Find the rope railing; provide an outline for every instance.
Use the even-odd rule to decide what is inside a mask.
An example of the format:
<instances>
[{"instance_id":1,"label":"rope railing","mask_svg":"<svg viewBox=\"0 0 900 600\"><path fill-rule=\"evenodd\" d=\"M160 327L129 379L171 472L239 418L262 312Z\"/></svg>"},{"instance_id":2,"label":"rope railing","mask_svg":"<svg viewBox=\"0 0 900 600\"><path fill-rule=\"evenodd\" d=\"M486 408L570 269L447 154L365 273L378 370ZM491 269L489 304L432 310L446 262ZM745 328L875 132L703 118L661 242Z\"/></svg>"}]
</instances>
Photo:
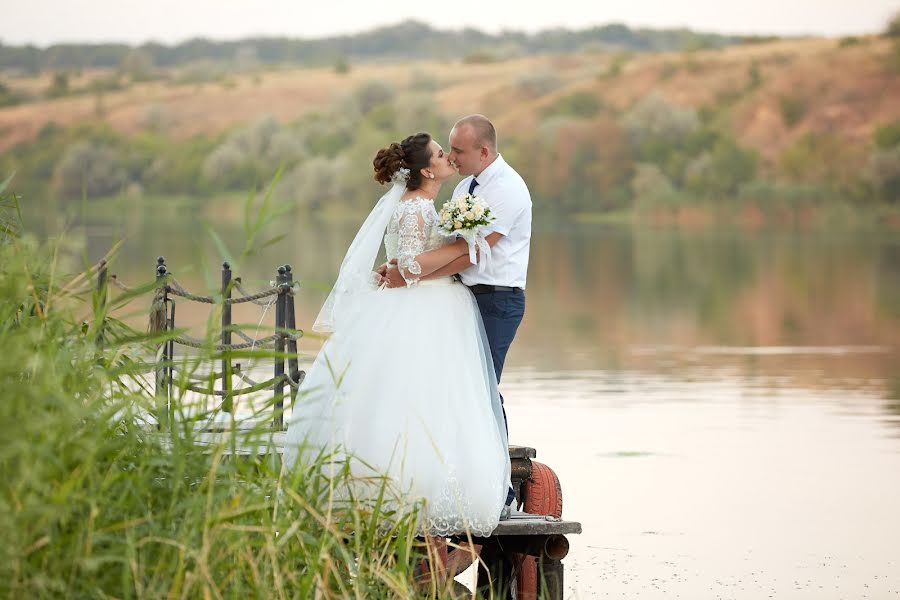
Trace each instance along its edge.
<instances>
[{"instance_id":1,"label":"rope railing","mask_svg":"<svg viewBox=\"0 0 900 600\"><path fill-rule=\"evenodd\" d=\"M297 340L302 336L286 333L276 333L266 337L256 340L248 337L250 341L238 344L212 344L207 340L203 340L187 336L178 336L170 339L176 343L183 346L201 349L211 349L219 352L226 351L233 351L266 347L280 339L291 340Z\"/></svg>"},{"instance_id":2,"label":"rope railing","mask_svg":"<svg viewBox=\"0 0 900 600\"><path fill-rule=\"evenodd\" d=\"M173 377L176 381L183 378L190 382L201 383L208 383L217 381L223 378L223 373L211 373L204 376L185 372L173 366ZM233 374L256 391L263 389L275 384L279 379L273 377L266 381L258 382L251 378L236 365ZM214 395L224 396L224 392L208 387L203 388L184 382L181 386L188 390L198 393L209 395L216 394ZM298 374L298 379L294 380L289 373L284 373L285 382L296 388L300 385L305 378L305 372L301 371ZM236 390L232 395L237 395L240 390Z\"/></svg>"},{"instance_id":3,"label":"rope railing","mask_svg":"<svg viewBox=\"0 0 900 600\"><path fill-rule=\"evenodd\" d=\"M240 278L234 278L234 287L243 297L245 301L249 301L259 306L267 308L273 304L273 300L267 301L262 301L261 298L257 297L259 293L255 294L251 294L244 289ZM290 293L294 293L292 289Z\"/></svg>"},{"instance_id":4,"label":"rope railing","mask_svg":"<svg viewBox=\"0 0 900 600\"><path fill-rule=\"evenodd\" d=\"M298 376L297 380L292 379L292 374L287 372L283 374L287 383L295 388L299 388L306 375L304 371L298 371ZM244 382L251 386L264 385L255 381L239 370L238 372L234 373Z\"/></svg>"},{"instance_id":5,"label":"rope railing","mask_svg":"<svg viewBox=\"0 0 900 600\"><path fill-rule=\"evenodd\" d=\"M284 373L288 383L295 389L299 388L305 378L305 371L297 371L298 377L296 381L292 378L290 373Z\"/></svg>"},{"instance_id":6,"label":"rope railing","mask_svg":"<svg viewBox=\"0 0 900 600\"><path fill-rule=\"evenodd\" d=\"M206 375L199 375L185 371L173 365L172 369L173 371L173 378L176 380L183 378L192 381L204 383L208 383L210 381L216 381L223 378L223 374L218 372L210 373Z\"/></svg>"},{"instance_id":7,"label":"rope railing","mask_svg":"<svg viewBox=\"0 0 900 600\"><path fill-rule=\"evenodd\" d=\"M121 282L116 274L111 274L108 281L121 291L125 293L132 293L135 289Z\"/></svg>"},{"instance_id":8,"label":"rope railing","mask_svg":"<svg viewBox=\"0 0 900 600\"><path fill-rule=\"evenodd\" d=\"M290 383L290 377L283 373L282 375L242 388L226 392L227 391L207 388L203 388L189 384L185 384L184 388L193 392L205 395L212 395L220 397L227 397L240 396L268 389L274 386L280 382L286 383Z\"/></svg>"},{"instance_id":9,"label":"rope railing","mask_svg":"<svg viewBox=\"0 0 900 600\"><path fill-rule=\"evenodd\" d=\"M89 283L79 288L65 288L61 290L61 293L70 296L78 296L93 292L96 290L95 284Z\"/></svg>"},{"instance_id":10,"label":"rope railing","mask_svg":"<svg viewBox=\"0 0 900 600\"><path fill-rule=\"evenodd\" d=\"M239 329L235 329L231 331L233 333L242 339L246 342L253 343L257 341L256 339L251 337Z\"/></svg>"},{"instance_id":11,"label":"rope railing","mask_svg":"<svg viewBox=\"0 0 900 600\"><path fill-rule=\"evenodd\" d=\"M242 298L230 298L218 299L212 296L204 296L188 292L176 279L170 279L165 292L190 300L202 303L213 304L221 303L231 305L251 302L262 307L270 307L275 300L261 301L261 299L278 295L280 293L294 294L293 286L283 284L252 294L247 293L236 279L233 286L242 294ZM131 293L136 289L127 285L120 280L116 274L111 274L108 281L122 292ZM66 292L74 295L85 293L94 289L93 284L77 290Z\"/></svg>"},{"instance_id":12,"label":"rope railing","mask_svg":"<svg viewBox=\"0 0 900 600\"><path fill-rule=\"evenodd\" d=\"M248 376L241 370L237 370L235 373L239 378L250 386L255 386L260 384L255 381Z\"/></svg>"},{"instance_id":13,"label":"rope railing","mask_svg":"<svg viewBox=\"0 0 900 600\"><path fill-rule=\"evenodd\" d=\"M233 278L229 263L223 263L221 291L216 296L190 293L170 272L162 256L157 259L155 284L150 313L150 332L175 333L175 298L212 305L221 305L221 330L213 338L197 339L182 332L164 338L157 343L154 369L156 373L157 418L160 428L165 428L173 415L171 403L174 385L198 394L211 395L223 398L221 409L233 413L232 398L270 389L274 397L273 424L276 430L283 429L283 401L286 385L292 402L296 400L297 392L305 377L305 372L300 370L297 354L297 342L304 334L296 328L294 302L297 286L289 265L278 267L275 281L266 289L253 293L244 288L240 278ZM232 305L252 303L263 309L263 319L270 308L275 307L275 332L258 340L232 324ZM221 371L198 375L175 367L175 345L223 353L215 359L222 361ZM97 273L97 287L83 285L84 277L69 282L66 292L79 295L94 290L100 293L100 303L105 307L109 285L127 294L143 293L146 289L130 287L114 274L109 276L105 259L91 269ZM233 363L232 351L257 350L274 350L274 375L262 383L255 381L242 371L239 363ZM246 386L236 389L232 388L232 379L236 375ZM233 344L232 335L241 340ZM221 384L221 389L215 389L216 384ZM230 296L235 291L239 297ZM103 342L98 334L98 344Z\"/></svg>"},{"instance_id":14,"label":"rope railing","mask_svg":"<svg viewBox=\"0 0 900 600\"><path fill-rule=\"evenodd\" d=\"M286 291L290 289L283 285L277 285L268 290L266 290L253 294L243 296L239 298L223 298L219 300L211 296L202 296L188 292L176 279L170 277L169 282L166 286L166 291L171 294L193 301L210 304L220 304L231 305L252 302L265 306L271 303L258 303L260 299L281 294L284 289Z\"/></svg>"}]
</instances>

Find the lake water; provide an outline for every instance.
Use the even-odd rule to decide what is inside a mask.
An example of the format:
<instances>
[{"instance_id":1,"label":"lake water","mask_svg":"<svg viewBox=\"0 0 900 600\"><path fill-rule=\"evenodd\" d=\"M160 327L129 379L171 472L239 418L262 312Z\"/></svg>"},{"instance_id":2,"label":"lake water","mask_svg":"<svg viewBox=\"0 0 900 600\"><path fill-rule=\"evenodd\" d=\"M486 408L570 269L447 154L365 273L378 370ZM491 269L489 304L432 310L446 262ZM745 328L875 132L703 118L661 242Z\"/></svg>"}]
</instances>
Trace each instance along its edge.
<instances>
[{"instance_id":1,"label":"lake water","mask_svg":"<svg viewBox=\"0 0 900 600\"><path fill-rule=\"evenodd\" d=\"M571 537L572 549L566 561L567 598L900 598L900 237L895 233L684 231L666 229L548 224L536 220L525 318L510 354L501 387L507 400L511 443L537 447L538 459L556 470L563 484L565 517L583 522L585 534ZM194 291L217 285L221 256L194 211L140 206L79 222L71 229L88 237L86 257L93 262L121 235L129 237L112 270L130 285L151 280L157 254L164 254L177 279ZM336 225L292 216L277 223L269 234L289 232L293 235L248 258L236 273L250 289L273 280L276 265L290 262L304 289L297 299L299 327L309 328L357 225ZM244 238L235 218L223 213L211 225L225 240ZM234 313L237 322L271 324L272 315L244 305ZM178 306L179 323L203 327L206 307ZM147 306L136 306L129 320L142 322ZM313 356L317 343L306 339L300 349Z\"/></svg>"}]
</instances>

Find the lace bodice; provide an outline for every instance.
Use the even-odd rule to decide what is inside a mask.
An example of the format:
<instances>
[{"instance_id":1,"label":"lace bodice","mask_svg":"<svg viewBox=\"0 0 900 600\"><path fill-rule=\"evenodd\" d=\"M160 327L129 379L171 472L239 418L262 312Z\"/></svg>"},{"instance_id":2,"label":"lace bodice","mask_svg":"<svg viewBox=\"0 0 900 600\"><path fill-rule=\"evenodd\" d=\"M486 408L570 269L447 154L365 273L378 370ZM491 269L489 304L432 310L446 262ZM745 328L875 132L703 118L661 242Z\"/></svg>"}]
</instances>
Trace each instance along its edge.
<instances>
[{"instance_id":1,"label":"lace bodice","mask_svg":"<svg viewBox=\"0 0 900 600\"><path fill-rule=\"evenodd\" d=\"M419 254L442 247L450 241L438 230L439 218L432 200L420 197L400 202L387 227L384 239L387 260L390 261L396 258L399 269L408 285L416 284L421 274L421 267L415 259Z\"/></svg>"}]
</instances>

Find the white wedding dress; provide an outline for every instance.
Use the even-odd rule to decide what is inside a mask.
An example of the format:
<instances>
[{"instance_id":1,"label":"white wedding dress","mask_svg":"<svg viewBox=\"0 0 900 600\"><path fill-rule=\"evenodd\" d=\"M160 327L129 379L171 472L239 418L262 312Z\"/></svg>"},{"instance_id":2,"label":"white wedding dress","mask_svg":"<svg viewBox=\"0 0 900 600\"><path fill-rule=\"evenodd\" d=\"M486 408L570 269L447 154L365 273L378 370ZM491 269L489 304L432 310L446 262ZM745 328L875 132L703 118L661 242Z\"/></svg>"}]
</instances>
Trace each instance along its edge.
<instances>
[{"instance_id":1,"label":"white wedding dress","mask_svg":"<svg viewBox=\"0 0 900 600\"><path fill-rule=\"evenodd\" d=\"M374 473L385 475L405 507L424 499L419 531L440 537L466 532L485 537L496 527L509 485L510 469L506 433L493 366L478 308L468 288L451 278L417 280L421 270L415 258L420 253L440 247L448 241L437 229L438 217L431 200L419 198L399 202L385 230L384 243L388 260L396 258L408 281L408 287L381 289L369 284L362 298L325 343L305 379L292 414L286 436L285 459L289 466L323 450L348 454L354 473L364 477Z\"/></svg>"}]
</instances>

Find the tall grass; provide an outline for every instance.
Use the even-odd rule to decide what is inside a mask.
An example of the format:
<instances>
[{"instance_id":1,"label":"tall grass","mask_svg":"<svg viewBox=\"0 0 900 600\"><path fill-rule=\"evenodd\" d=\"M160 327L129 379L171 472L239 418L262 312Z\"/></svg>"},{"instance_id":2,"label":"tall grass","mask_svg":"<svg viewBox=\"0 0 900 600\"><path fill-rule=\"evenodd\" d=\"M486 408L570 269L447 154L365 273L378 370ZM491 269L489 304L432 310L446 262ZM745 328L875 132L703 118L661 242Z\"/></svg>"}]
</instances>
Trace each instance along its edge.
<instances>
[{"instance_id":1,"label":"tall grass","mask_svg":"<svg viewBox=\"0 0 900 600\"><path fill-rule=\"evenodd\" d=\"M0 474L0 596L20 598L314 598L451 597L445 586L416 584L416 568L429 559L426 547L416 539L416 512L390 515L377 503L335 503L335 490L350 487L348 470L333 472L325 455L288 473L273 456L234 458L226 451L230 444L198 446L190 419L178 421L165 433L146 425L154 407L150 388L144 384L151 349L165 334L138 333L91 307L92 292L77 289L90 281L86 274L75 276L64 245L41 243L18 230L17 202L0 189L3 229L0 233ZM215 357L203 352L184 360L197 362ZM181 394L175 394L176 413L181 412Z\"/></svg>"}]
</instances>

